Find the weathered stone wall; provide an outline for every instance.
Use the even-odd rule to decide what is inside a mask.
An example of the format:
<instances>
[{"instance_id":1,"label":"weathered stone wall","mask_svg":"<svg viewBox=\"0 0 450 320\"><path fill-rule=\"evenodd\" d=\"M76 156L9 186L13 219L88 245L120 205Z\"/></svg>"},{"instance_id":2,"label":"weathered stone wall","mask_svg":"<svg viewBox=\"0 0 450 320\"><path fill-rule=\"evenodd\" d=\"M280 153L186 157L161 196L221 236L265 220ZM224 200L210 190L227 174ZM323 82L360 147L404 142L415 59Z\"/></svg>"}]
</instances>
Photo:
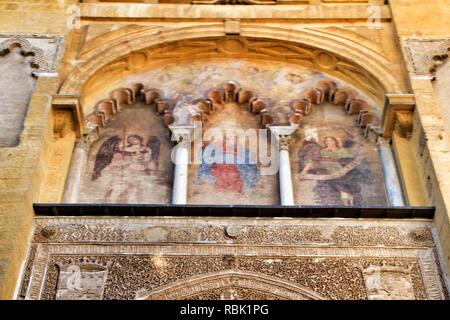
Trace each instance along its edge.
<instances>
[{"instance_id":1,"label":"weathered stone wall","mask_svg":"<svg viewBox=\"0 0 450 320\"><path fill-rule=\"evenodd\" d=\"M399 0L391 0L390 4L394 22L409 74L410 83L415 97L415 117L413 133L413 143L415 156L419 163L420 173L425 179L428 202L436 206L436 226L443 245L443 249L447 266L450 266L450 184L449 180L450 164L450 139L445 121L448 105L439 103L438 95L434 89L432 81L435 77L435 71L446 57L449 46L449 22L447 18L450 8L450 0L441 1L435 0L430 1L420 0L415 1ZM437 77L435 86L439 86L439 77ZM440 79L444 83L449 79Z\"/></svg>"},{"instance_id":2,"label":"weathered stone wall","mask_svg":"<svg viewBox=\"0 0 450 320\"><path fill-rule=\"evenodd\" d=\"M27 116L23 124L24 128L20 135L20 142L17 146L0 148L0 298L12 298L17 284L17 280L23 263L23 259L28 249L33 216L32 203L38 200L40 189L47 164L46 158L51 151L53 135L48 117L51 106L51 95L57 92L59 81L57 76L41 76L35 81L34 92L28 105L23 109L27 110ZM19 34L33 35L44 34L44 40L49 35L64 36L66 32L65 4L60 1L9 1L0 1L1 16L0 21L1 43ZM17 95L14 99L26 99L29 86L29 77L21 81L9 82L6 86L7 91L12 86ZM54 60L50 54L43 61L47 61L49 66ZM53 45L37 46L44 52ZM2 98L5 94L5 86L2 85ZM15 70L16 75L21 70ZM4 100L1 107L5 106Z\"/></svg>"}]
</instances>

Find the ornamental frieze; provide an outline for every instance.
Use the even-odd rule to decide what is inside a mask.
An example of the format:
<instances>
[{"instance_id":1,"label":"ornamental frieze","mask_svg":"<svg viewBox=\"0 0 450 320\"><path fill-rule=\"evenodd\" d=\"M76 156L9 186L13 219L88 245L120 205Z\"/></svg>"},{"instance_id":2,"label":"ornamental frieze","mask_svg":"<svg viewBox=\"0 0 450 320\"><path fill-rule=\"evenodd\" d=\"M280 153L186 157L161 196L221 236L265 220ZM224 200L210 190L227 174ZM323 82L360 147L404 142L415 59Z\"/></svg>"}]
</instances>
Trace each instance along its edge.
<instances>
[{"instance_id":1,"label":"ornamental frieze","mask_svg":"<svg viewBox=\"0 0 450 320\"><path fill-rule=\"evenodd\" d=\"M96 241L107 243L123 242L136 243L160 243L164 242L187 243L231 243L254 244L270 244L274 243L297 244L332 243L338 245L347 245L358 246L362 245L405 246L421 247L433 245L433 239L430 224L424 223L419 225L407 222L378 224L367 221L363 224L359 223L340 223L336 222L332 224L319 222L299 224L283 223L274 224L273 222L261 221L250 223L244 219L234 219L232 224L227 220L216 219L207 221L201 219L181 220L168 220L156 218L127 218L126 223L121 218L101 218L85 220L78 218L37 218L34 234L34 243L88 243Z\"/></svg>"}]
</instances>

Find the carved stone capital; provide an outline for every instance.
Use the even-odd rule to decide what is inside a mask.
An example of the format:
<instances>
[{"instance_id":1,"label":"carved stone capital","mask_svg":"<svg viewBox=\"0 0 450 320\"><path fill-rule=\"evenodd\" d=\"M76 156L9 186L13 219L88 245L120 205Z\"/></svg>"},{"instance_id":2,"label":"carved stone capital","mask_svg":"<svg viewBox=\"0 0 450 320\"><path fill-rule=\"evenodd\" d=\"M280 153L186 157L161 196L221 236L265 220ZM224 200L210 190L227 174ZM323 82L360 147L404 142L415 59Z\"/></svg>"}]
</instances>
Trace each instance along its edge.
<instances>
[{"instance_id":1,"label":"carved stone capital","mask_svg":"<svg viewBox=\"0 0 450 320\"><path fill-rule=\"evenodd\" d=\"M274 136L278 144L279 148L279 150L289 150L290 143L292 142L292 135L297 129L297 127L293 126L269 126L269 129Z\"/></svg>"},{"instance_id":2,"label":"carved stone capital","mask_svg":"<svg viewBox=\"0 0 450 320\"><path fill-rule=\"evenodd\" d=\"M289 150L290 143L292 142L292 136L290 135L281 135L283 136L279 136L278 145L279 143L279 149L282 150Z\"/></svg>"},{"instance_id":3,"label":"carved stone capital","mask_svg":"<svg viewBox=\"0 0 450 320\"><path fill-rule=\"evenodd\" d=\"M413 128L413 112L409 111L398 111L395 113L394 124L394 132L396 133L400 136L404 138L410 138Z\"/></svg>"},{"instance_id":4,"label":"carved stone capital","mask_svg":"<svg viewBox=\"0 0 450 320\"><path fill-rule=\"evenodd\" d=\"M405 114L409 114L412 116L415 106L415 98L413 94L386 94L385 105L383 116L382 119L382 123L383 137L386 139L390 139L394 130L402 136L406 137L408 130L412 129L412 123L410 127L406 126L405 119ZM397 129L400 131L396 131L397 121L400 121L399 127ZM402 114L400 115L397 118L397 114Z\"/></svg>"},{"instance_id":5,"label":"carved stone capital","mask_svg":"<svg viewBox=\"0 0 450 320\"><path fill-rule=\"evenodd\" d=\"M57 68L60 56L62 55L63 41L63 36L59 36L43 34L14 34L0 33L0 51L3 55L9 53L11 49L18 47L21 49L24 54L31 54L32 57L31 62L37 70L35 73L39 75L57 72Z\"/></svg>"},{"instance_id":6,"label":"carved stone capital","mask_svg":"<svg viewBox=\"0 0 450 320\"><path fill-rule=\"evenodd\" d=\"M450 38L413 37L408 37L403 39L406 52L412 65L412 71L415 76L433 79L437 68L448 56L448 51L450 47Z\"/></svg>"},{"instance_id":7,"label":"carved stone capital","mask_svg":"<svg viewBox=\"0 0 450 320\"><path fill-rule=\"evenodd\" d=\"M170 131L171 129L172 135L172 141L176 141L177 143L188 142L192 141L195 128L195 126L190 125L188 126L169 126Z\"/></svg>"}]
</instances>

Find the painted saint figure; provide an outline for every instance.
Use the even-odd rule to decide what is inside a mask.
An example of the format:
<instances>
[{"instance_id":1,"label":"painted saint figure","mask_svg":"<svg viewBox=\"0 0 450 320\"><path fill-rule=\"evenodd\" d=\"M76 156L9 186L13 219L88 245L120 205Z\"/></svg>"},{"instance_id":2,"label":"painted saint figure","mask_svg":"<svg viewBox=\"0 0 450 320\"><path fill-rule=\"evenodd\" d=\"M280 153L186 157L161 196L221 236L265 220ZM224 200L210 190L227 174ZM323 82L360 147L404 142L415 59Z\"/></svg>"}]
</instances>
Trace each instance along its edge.
<instances>
[{"instance_id":1,"label":"painted saint figure","mask_svg":"<svg viewBox=\"0 0 450 320\"><path fill-rule=\"evenodd\" d=\"M122 139L117 135L108 138L101 146L97 154L93 173L92 177L92 181L99 179L102 175L103 170L108 170L110 179L107 190L104 196L104 201L109 202L132 202L139 203L145 199L142 199L143 192L150 182L144 177L149 176L158 169L158 162L160 147L160 141L158 137L154 136L150 136L146 144L141 136L133 134L126 137L126 139Z\"/></svg>"},{"instance_id":2,"label":"painted saint figure","mask_svg":"<svg viewBox=\"0 0 450 320\"><path fill-rule=\"evenodd\" d=\"M314 191L321 203L332 204L342 204L346 206L361 205L363 201L360 183L370 183L371 177L369 172L362 163L362 156L355 155L355 151L351 149L355 145L355 141L350 137L345 138L342 147L337 138L333 136L326 136L323 140L323 147L317 141L317 137L310 133L305 140L298 154L300 179L316 180L317 182Z\"/></svg>"},{"instance_id":3,"label":"painted saint figure","mask_svg":"<svg viewBox=\"0 0 450 320\"><path fill-rule=\"evenodd\" d=\"M219 142L205 146L204 151L211 150L210 155L213 161L205 161L201 164L197 175L196 184L198 185L205 182L213 184L215 192L222 192L244 194L248 194L259 180L260 176L259 170L256 164L252 164L250 149L237 147L233 145L229 145L223 142Z\"/></svg>"}]
</instances>

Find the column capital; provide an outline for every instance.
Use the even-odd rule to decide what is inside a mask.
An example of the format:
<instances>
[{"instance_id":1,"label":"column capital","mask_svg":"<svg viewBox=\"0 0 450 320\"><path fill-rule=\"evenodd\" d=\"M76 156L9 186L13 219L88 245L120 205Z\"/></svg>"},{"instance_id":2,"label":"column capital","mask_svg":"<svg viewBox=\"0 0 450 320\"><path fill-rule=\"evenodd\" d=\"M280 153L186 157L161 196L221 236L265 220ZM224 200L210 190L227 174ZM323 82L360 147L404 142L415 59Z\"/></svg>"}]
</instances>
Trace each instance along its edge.
<instances>
[{"instance_id":1,"label":"column capital","mask_svg":"<svg viewBox=\"0 0 450 320\"><path fill-rule=\"evenodd\" d=\"M280 150L289 150L289 146L292 140L292 134L296 132L297 128L296 126L269 126L269 129L273 135L274 135L277 142Z\"/></svg>"},{"instance_id":2,"label":"column capital","mask_svg":"<svg viewBox=\"0 0 450 320\"><path fill-rule=\"evenodd\" d=\"M405 123L406 119L410 119L414 111L415 107L415 98L414 94L387 94L385 100L385 104L384 111L382 119L382 123L383 137L389 140L392 135L393 131L398 131L398 129L402 129L400 131L402 135L407 135L406 131L408 131L405 126L398 127L398 122Z\"/></svg>"},{"instance_id":3,"label":"column capital","mask_svg":"<svg viewBox=\"0 0 450 320\"><path fill-rule=\"evenodd\" d=\"M169 126L170 131L171 129L172 135L172 141L177 141L175 142L180 143L184 141L192 141L193 136L196 126L192 125L187 125L179 126L173 125L175 126Z\"/></svg>"}]
</instances>

